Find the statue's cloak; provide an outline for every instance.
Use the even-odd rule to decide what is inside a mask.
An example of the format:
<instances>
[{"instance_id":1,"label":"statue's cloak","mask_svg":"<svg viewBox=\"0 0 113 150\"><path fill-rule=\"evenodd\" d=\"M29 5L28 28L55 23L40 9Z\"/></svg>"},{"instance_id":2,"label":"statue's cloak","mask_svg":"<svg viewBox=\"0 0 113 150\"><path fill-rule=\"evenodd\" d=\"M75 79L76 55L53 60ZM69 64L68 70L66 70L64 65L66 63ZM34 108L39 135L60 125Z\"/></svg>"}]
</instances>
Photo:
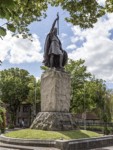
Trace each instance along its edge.
<instances>
[{"instance_id":1,"label":"statue's cloak","mask_svg":"<svg viewBox=\"0 0 113 150\"><path fill-rule=\"evenodd\" d=\"M54 56L54 67L58 67L59 65L59 55L63 55L63 65L62 63L63 67L67 62L67 55L66 50L65 52L62 48L62 45L58 37L55 35L51 33L49 33L46 38L44 48L44 60L43 62L45 66L50 67L50 55L53 54Z\"/></svg>"},{"instance_id":2,"label":"statue's cloak","mask_svg":"<svg viewBox=\"0 0 113 150\"><path fill-rule=\"evenodd\" d=\"M61 43L58 37L55 35L51 33L49 33L46 38L44 48L44 62L46 66L49 66L49 58L51 54L56 55L63 55L63 52Z\"/></svg>"},{"instance_id":3,"label":"statue's cloak","mask_svg":"<svg viewBox=\"0 0 113 150\"><path fill-rule=\"evenodd\" d=\"M44 48L44 58L43 63L46 64L44 65L49 67L49 54L48 56L49 52L50 44L51 42L50 35L49 33L46 37Z\"/></svg>"}]
</instances>

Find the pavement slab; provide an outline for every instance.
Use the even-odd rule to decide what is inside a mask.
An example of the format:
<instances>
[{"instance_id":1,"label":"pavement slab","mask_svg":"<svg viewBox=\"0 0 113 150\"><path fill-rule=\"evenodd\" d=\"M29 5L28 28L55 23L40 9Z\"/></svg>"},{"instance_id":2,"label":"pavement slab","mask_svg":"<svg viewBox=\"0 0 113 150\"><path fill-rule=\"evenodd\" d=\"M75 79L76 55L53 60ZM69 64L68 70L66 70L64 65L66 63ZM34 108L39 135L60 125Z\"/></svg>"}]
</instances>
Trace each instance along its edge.
<instances>
[{"instance_id":1,"label":"pavement slab","mask_svg":"<svg viewBox=\"0 0 113 150\"><path fill-rule=\"evenodd\" d=\"M109 146L111 147L105 147L93 149L90 150L113 150L113 146Z\"/></svg>"},{"instance_id":2,"label":"pavement slab","mask_svg":"<svg viewBox=\"0 0 113 150\"><path fill-rule=\"evenodd\" d=\"M8 144L0 143L0 150L59 150L59 149L51 147L39 147L25 146L16 145Z\"/></svg>"}]
</instances>

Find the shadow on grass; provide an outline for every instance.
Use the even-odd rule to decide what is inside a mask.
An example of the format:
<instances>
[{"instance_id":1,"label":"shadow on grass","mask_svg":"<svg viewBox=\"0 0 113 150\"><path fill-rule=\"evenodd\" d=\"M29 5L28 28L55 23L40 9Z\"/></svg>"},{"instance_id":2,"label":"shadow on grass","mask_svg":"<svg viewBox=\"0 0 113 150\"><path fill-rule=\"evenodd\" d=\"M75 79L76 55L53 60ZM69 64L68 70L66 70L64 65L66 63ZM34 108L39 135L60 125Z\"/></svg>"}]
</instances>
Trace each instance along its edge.
<instances>
[{"instance_id":1,"label":"shadow on grass","mask_svg":"<svg viewBox=\"0 0 113 150\"><path fill-rule=\"evenodd\" d=\"M72 131L59 131L59 133L60 133L70 138L70 139L74 139L85 138L90 138L90 136L86 133L88 132L84 133L86 132L79 130L74 131L76 130Z\"/></svg>"}]
</instances>

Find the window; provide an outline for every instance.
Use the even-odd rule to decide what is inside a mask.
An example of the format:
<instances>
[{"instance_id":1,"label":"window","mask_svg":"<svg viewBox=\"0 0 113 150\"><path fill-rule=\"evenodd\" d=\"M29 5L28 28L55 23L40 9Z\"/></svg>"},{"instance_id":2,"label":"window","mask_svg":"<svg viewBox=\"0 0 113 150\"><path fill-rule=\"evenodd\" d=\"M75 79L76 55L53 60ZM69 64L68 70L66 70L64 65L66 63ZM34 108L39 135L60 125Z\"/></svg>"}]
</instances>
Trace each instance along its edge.
<instances>
[{"instance_id":1,"label":"window","mask_svg":"<svg viewBox=\"0 0 113 150\"><path fill-rule=\"evenodd\" d=\"M25 105L23 107L23 112L29 112L29 106Z\"/></svg>"}]
</instances>

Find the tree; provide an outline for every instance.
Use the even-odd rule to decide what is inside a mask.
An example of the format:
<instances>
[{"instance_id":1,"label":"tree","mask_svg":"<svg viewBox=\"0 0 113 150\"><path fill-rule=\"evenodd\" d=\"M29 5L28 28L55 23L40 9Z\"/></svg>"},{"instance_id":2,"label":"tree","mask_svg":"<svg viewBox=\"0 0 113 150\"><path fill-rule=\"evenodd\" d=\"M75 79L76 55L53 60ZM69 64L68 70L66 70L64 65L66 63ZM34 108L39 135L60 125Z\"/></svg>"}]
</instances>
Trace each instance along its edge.
<instances>
[{"instance_id":1,"label":"tree","mask_svg":"<svg viewBox=\"0 0 113 150\"><path fill-rule=\"evenodd\" d=\"M40 107L41 100L40 87L41 82L39 81L41 80L36 81L36 77L35 79L32 75L31 80L28 86L29 86L30 89L29 92L27 99L27 102L33 105L34 107L34 114L35 116L37 112L36 111L37 107L36 109L37 103Z\"/></svg>"},{"instance_id":2,"label":"tree","mask_svg":"<svg viewBox=\"0 0 113 150\"><path fill-rule=\"evenodd\" d=\"M21 34L22 33L23 34L23 38L27 38L28 32L29 32L28 27L29 24L34 21L40 21L41 19L46 17L46 11L48 7L48 5L57 6L61 6L62 9L68 11L69 13L68 18L67 16L66 21L70 22L74 25L80 25L81 28L86 28L93 27L93 24L96 23L98 18L102 16L107 12L113 12L113 5L112 0L106 0L106 2L105 6L102 6L97 3L97 0L89 0L91 1L85 0L75 0L71 1L67 0L66 1L62 0L51 0L53 1L47 0L40 0L42 1L34 0L7 0L0 0L0 18L7 20L6 21L6 23L0 26L0 33L1 37L6 35L6 29L9 30L15 34L19 33Z\"/></svg>"},{"instance_id":3,"label":"tree","mask_svg":"<svg viewBox=\"0 0 113 150\"><path fill-rule=\"evenodd\" d=\"M0 125L2 122L1 112L3 112L3 107L1 105L2 105L2 101L0 100Z\"/></svg>"},{"instance_id":4,"label":"tree","mask_svg":"<svg viewBox=\"0 0 113 150\"><path fill-rule=\"evenodd\" d=\"M86 28L93 27L93 24L97 22L97 19L105 14L105 8L102 6L98 4L97 0L89 0L91 1L85 0L77 0L71 1L57 0L53 0L52 3L52 4L56 6L60 5L63 9L68 11L69 13L69 17L66 18L67 21L72 23L74 25L80 25L81 28Z\"/></svg>"},{"instance_id":5,"label":"tree","mask_svg":"<svg viewBox=\"0 0 113 150\"><path fill-rule=\"evenodd\" d=\"M87 72L87 69L85 65L84 67L84 63L85 61L80 59L80 60L75 61L70 59L66 67L66 71L70 72L72 81L72 86L71 84L72 89L71 104L71 108L70 108L72 112L79 112L84 111L84 87L87 80L88 79L91 77L91 74Z\"/></svg>"},{"instance_id":6,"label":"tree","mask_svg":"<svg viewBox=\"0 0 113 150\"><path fill-rule=\"evenodd\" d=\"M46 16L45 12L47 8L47 1L43 0L40 1L36 0L18 0L0 0L0 18L7 20L5 21L7 22L2 25L1 25L0 29L0 33L1 37L6 35L6 29L9 30L15 34L19 33L23 35L23 39L24 38L28 37L26 36L31 34L27 34L29 31L28 26L31 22L36 21L40 21L41 18Z\"/></svg>"},{"instance_id":7,"label":"tree","mask_svg":"<svg viewBox=\"0 0 113 150\"><path fill-rule=\"evenodd\" d=\"M106 0L105 5L106 3L105 7L107 11L108 12L112 13L113 11L113 1L111 0Z\"/></svg>"},{"instance_id":8,"label":"tree","mask_svg":"<svg viewBox=\"0 0 113 150\"><path fill-rule=\"evenodd\" d=\"M6 111L4 107L2 105L3 103L0 99L0 127L1 133L4 133L5 132L6 124L6 118L5 115L6 117L5 113Z\"/></svg>"},{"instance_id":9,"label":"tree","mask_svg":"<svg viewBox=\"0 0 113 150\"><path fill-rule=\"evenodd\" d=\"M10 69L1 71L0 73L1 75L0 85L1 89L1 99L4 103L8 104L8 108L11 116L11 120L13 124L15 124L16 114L16 112L18 108L22 102L27 100L27 97L30 89L29 88L30 77L29 73L25 70L17 68L12 68Z\"/></svg>"},{"instance_id":10,"label":"tree","mask_svg":"<svg viewBox=\"0 0 113 150\"><path fill-rule=\"evenodd\" d=\"M110 109L111 117L112 121L113 119L113 89L108 89L107 92L106 96L108 103L109 101L108 105Z\"/></svg>"},{"instance_id":11,"label":"tree","mask_svg":"<svg viewBox=\"0 0 113 150\"><path fill-rule=\"evenodd\" d=\"M93 111L95 111L98 115L102 121L106 123L111 121L111 117L110 106L110 97L108 96L108 92L106 88L105 81L101 79L95 79L94 76L90 82L93 86L91 88L89 85L91 95L91 99L92 99L95 105L95 108L94 106Z\"/></svg>"},{"instance_id":12,"label":"tree","mask_svg":"<svg viewBox=\"0 0 113 150\"><path fill-rule=\"evenodd\" d=\"M107 91L105 83L106 82L101 79L95 79L95 77L89 73L87 71L86 65L85 67L84 64L85 61L80 59L81 60L76 61L72 60L69 60L69 62L66 67L66 71L70 72L72 80L72 86L71 84L72 89L71 100L71 112L77 113L81 113L89 111L95 111L96 113L100 118L103 122L108 122L111 120L111 116L109 104L109 100L107 95Z\"/></svg>"}]
</instances>

